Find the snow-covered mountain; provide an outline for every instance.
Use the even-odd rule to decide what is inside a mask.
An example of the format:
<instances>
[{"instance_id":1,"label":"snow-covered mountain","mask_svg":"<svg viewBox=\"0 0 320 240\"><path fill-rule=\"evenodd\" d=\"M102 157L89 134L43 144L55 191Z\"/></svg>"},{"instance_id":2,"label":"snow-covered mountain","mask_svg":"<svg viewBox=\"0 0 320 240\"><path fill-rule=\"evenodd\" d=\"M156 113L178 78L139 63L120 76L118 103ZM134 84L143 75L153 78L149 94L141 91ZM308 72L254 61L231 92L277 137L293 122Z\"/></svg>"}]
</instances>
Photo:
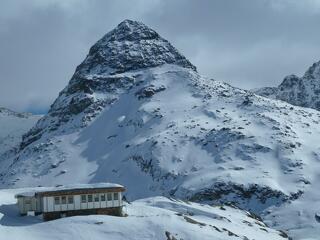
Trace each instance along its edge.
<instances>
[{"instance_id":1,"label":"snow-covered mountain","mask_svg":"<svg viewBox=\"0 0 320 240\"><path fill-rule=\"evenodd\" d=\"M13 111L6 108L0 107L0 166L5 169L5 165L2 162L3 159L7 159L14 156L19 148L20 143L22 140L22 135L29 131L35 124L37 120L39 120L41 116L39 115L33 115L29 113L18 113Z\"/></svg>"},{"instance_id":2,"label":"snow-covered mountain","mask_svg":"<svg viewBox=\"0 0 320 240\"><path fill-rule=\"evenodd\" d=\"M21 217L16 214L17 208L15 204L14 193L26 190L22 189L17 189L13 190L0 190L0 240L15 240L30 239L35 240L50 239L54 240L71 239L83 239L142 240L193 240L197 239L206 240L235 240L239 239L282 240L289 239L283 231L277 231L268 227L257 217L245 211L243 211L232 206L218 206L214 207L160 197L151 198L139 200L125 206L124 210L129 215L126 217L118 217L103 215L80 216L65 218L48 222L44 222L38 217Z\"/></svg>"},{"instance_id":3,"label":"snow-covered mountain","mask_svg":"<svg viewBox=\"0 0 320 240\"><path fill-rule=\"evenodd\" d=\"M294 105L299 106L311 108L318 110L320 110L320 61L313 64L306 72L303 77L299 77L295 75L290 75L284 78L283 82L277 87L266 87L258 89L252 90L257 94L275 99L282 100Z\"/></svg>"},{"instance_id":4,"label":"snow-covered mountain","mask_svg":"<svg viewBox=\"0 0 320 240\"><path fill-rule=\"evenodd\" d=\"M200 76L193 65L168 42L151 29L140 22L126 20L106 35L91 48L87 57L77 68L70 82L61 92L49 111L23 138L19 151L7 168L3 168L0 178L2 187L13 187L109 181L126 185L129 199L133 199L158 195L168 195L188 200L209 203L232 202L243 208L264 215L267 220L271 215L270 208L276 208L272 214L275 226L281 230L283 222L278 222L284 215L277 214L292 203L299 201L302 195L314 192L320 180L320 149L317 141L320 136L319 122L320 112L259 96L218 81ZM295 216L302 221L300 225L286 225L285 229L303 228L307 222L316 221L311 213L306 217L303 213L308 204L300 204L302 215ZM314 202L320 203L320 198L315 198Z\"/></svg>"}]
</instances>

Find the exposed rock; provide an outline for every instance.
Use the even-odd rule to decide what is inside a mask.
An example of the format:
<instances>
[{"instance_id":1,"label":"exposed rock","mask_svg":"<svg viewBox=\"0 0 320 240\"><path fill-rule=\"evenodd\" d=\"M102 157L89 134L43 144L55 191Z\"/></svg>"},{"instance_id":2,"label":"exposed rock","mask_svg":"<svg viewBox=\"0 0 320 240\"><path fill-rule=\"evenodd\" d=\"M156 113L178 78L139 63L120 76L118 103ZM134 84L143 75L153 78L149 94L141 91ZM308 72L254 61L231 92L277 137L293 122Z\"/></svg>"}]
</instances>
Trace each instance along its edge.
<instances>
[{"instance_id":1,"label":"exposed rock","mask_svg":"<svg viewBox=\"0 0 320 240\"><path fill-rule=\"evenodd\" d=\"M164 64L174 64L195 70L197 69L166 40L162 38L159 34L142 23L137 21L125 20L116 27L115 29L108 33L94 45L91 48L87 57L82 64L78 65L76 72L81 75L92 74L102 75L120 73L138 69L158 66Z\"/></svg>"},{"instance_id":2,"label":"exposed rock","mask_svg":"<svg viewBox=\"0 0 320 240\"><path fill-rule=\"evenodd\" d=\"M288 196L279 191L274 190L266 186L262 186L255 184L248 186L241 185L236 183L216 182L212 187L204 189L195 193L189 193L191 194L188 200L198 202L205 202L213 204L222 204L231 203L241 208L247 209L255 213L260 213L262 209L266 208L273 205L279 205L293 198L296 198L296 196ZM250 203L253 199L257 199L258 201L256 207Z\"/></svg>"},{"instance_id":3,"label":"exposed rock","mask_svg":"<svg viewBox=\"0 0 320 240\"><path fill-rule=\"evenodd\" d=\"M157 87L153 85L149 85L151 86L144 87L137 92L136 93L135 95L139 98L138 99L148 98L153 96L153 95L157 93L165 90L166 89L165 86L161 86Z\"/></svg>"},{"instance_id":4,"label":"exposed rock","mask_svg":"<svg viewBox=\"0 0 320 240\"><path fill-rule=\"evenodd\" d=\"M313 64L306 72L303 77L299 77L295 75L290 75L284 78L283 82L277 87L268 87L252 90L257 94L263 96L281 100L289 103L295 105L304 107L313 108L320 111L320 61Z\"/></svg>"},{"instance_id":5,"label":"exposed rock","mask_svg":"<svg viewBox=\"0 0 320 240\"><path fill-rule=\"evenodd\" d=\"M320 223L320 213L315 213L315 220Z\"/></svg>"}]
</instances>

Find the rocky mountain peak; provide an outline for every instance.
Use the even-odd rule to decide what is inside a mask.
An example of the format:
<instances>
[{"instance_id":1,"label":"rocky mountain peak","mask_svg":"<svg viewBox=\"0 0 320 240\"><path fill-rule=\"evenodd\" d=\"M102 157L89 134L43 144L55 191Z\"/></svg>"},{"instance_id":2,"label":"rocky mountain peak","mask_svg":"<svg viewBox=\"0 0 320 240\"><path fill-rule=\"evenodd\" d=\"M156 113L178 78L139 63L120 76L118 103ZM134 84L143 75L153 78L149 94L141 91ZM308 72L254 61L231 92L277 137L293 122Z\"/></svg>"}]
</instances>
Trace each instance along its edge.
<instances>
[{"instance_id":1,"label":"rocky mountain peak","mask_svg":"<svg viewBox=\"0 0 320 240\"><path fill-rule=\"evenodd\" d=\"M197 68L194 66L167 41L156 32L141 22L129 20L126 20L122 22L114 29L101 38L97 43L92 46L87 57L78 67L75 74L75 77L91 74L106 75L115 74L138 69L158 66L164 64L174 64L195 70Z\"/></svg>"},{"instance_id":2,"label":"rocky mountain peak","mask_svg":"<svg viewBox=\"0 0 320 240\"><path fill-rule=\"evenodd\" d=\"M307 69L303 77L299 77L295 75L286 76L280 85L276 87L267 87L253 90L256 94L271 98L280 100L285 101L291 104L303 107L313 108L320 111L320 60Z\"/></svg>"},{"instance_id":3,"label":"rocky mountain peak","mask_svg":"<svg viewBox=\"0 0 320 240\"><path fill-rule=\"evenodd\" d=\"M288 88L290 88L298 84L299 84L300 80L301 79L297 76L293 74L291 75L289 75L285 77L283 81L279 86L279 88L283 89L284 90Z\"/></svg>"},{"instance_id":4,"label":"rocky mountain peak","mask_svg":"<svg viewBox=\"0 0 320 240\"><path fill-rule=\"evenodd\" d=\"M313 64L310 68L309 66L309 68L306 72L303 77L305 79L320 79L320 61L314 63Z\"/></svg>"},{"instance_id":5,"label":"rocky mountain peak","mask_svg":"<svg viewBox=\"0 0 320 240\"><path fill-rule=\"evenodd\" d=\"M98 42L93 45L84 61L78 66L68 85L60 92L59 96L52 105L47 115L42 118L23 138L21 146L22 149L33 142L39 139L46 132L55 132L63 126L67 122L73 122L72 126L76 129L83 127L95 117L106 107L114 103L119 97L122 94L141 82L134 74L130 75L130 71L142 71L145 69L160 66L166 64L170 64L182 67L187 70L196 71L196 68L166 40L153 30L141 22L129 20L125 20L114 29L101 38ZM148 91L162 91L163 87L148 89ZM124 76L127 72L129 76Z\"/></svg>"},{"instance_id":6,"label":"rocky mountain peak","mask_svg":"<svg viewBox=\"0 0 320 240\"><path fill-rule=\"evenodd\" d=\"M117 27L107 34L100 40L107 41L122 41L126 40L129 41L145 39L153 39L160 38L159 34L141 22L129 20L124 20L124 21L120 23Z\"/></svg>"}]
</instances>

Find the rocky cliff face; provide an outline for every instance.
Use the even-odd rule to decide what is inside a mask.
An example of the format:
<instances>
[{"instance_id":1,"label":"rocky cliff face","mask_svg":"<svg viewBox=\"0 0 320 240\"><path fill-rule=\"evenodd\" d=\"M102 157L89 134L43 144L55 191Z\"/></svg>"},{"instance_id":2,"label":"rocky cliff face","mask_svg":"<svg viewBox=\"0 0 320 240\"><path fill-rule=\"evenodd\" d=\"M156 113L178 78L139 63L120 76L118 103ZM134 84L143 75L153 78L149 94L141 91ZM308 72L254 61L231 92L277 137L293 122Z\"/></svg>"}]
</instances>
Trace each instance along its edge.
<instances>
[{"instance_id":1,"label":"rocky cliff face","mask_svg":"<svg viewBox=\"0 0 320 240\"><path fill-rule=\"evenodd\" d=\"M298 106L313 108L320 111L320 62L316 62L307 70L303 77L298 77L295 75L290 75L286 77L281 84L277 87L270 87L258 89L254 90L254 92L260 95L288 102L289 103Z\"/></svg>"},{"instance_id":2,"label":"rocky cliff face","mask_svg":"<svg viewBox=\"0 0 320 240\"><path fill-rule=\"evenodd\" d=\"M129 20L125 20L116 27L115 29L108 33L94 45L92 46L86 59L78 66L74 77L71 84L77 81L77 77L81 77L88 74L107 75L111 75L139 69L159 66L163 64L173 64L194 70L197 69L166 40L153 30L145 25L139 22Z\"/></svg>"}]
</instances>

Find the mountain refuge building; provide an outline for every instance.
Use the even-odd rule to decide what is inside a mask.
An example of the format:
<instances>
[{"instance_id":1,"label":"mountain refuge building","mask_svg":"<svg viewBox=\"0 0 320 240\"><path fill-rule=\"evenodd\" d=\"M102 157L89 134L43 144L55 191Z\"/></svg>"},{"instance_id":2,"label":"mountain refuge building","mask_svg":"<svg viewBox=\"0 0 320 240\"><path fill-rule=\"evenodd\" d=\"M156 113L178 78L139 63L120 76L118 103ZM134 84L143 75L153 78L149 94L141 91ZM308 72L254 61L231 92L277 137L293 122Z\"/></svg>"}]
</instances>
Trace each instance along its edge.
<instances>
[{"instance_id":1,"label":"mountain refuge building","mask_svg":"<svg viewBox=\"0 0 320 240\"><path fill-rule=\"evenodd\" d=\"M125 189L122 185L111 183L97 183L95 184L82 184L63 186L51 188L44 188L38 191L34 191L26 192L15 195L20 214L23 215L36 215L43 214L43 219L46 221L56 219L63 217L81 215L103 214L117 216L123 216L122 210L123 206L122 195Z\"/></svg>"}]
</instances>

